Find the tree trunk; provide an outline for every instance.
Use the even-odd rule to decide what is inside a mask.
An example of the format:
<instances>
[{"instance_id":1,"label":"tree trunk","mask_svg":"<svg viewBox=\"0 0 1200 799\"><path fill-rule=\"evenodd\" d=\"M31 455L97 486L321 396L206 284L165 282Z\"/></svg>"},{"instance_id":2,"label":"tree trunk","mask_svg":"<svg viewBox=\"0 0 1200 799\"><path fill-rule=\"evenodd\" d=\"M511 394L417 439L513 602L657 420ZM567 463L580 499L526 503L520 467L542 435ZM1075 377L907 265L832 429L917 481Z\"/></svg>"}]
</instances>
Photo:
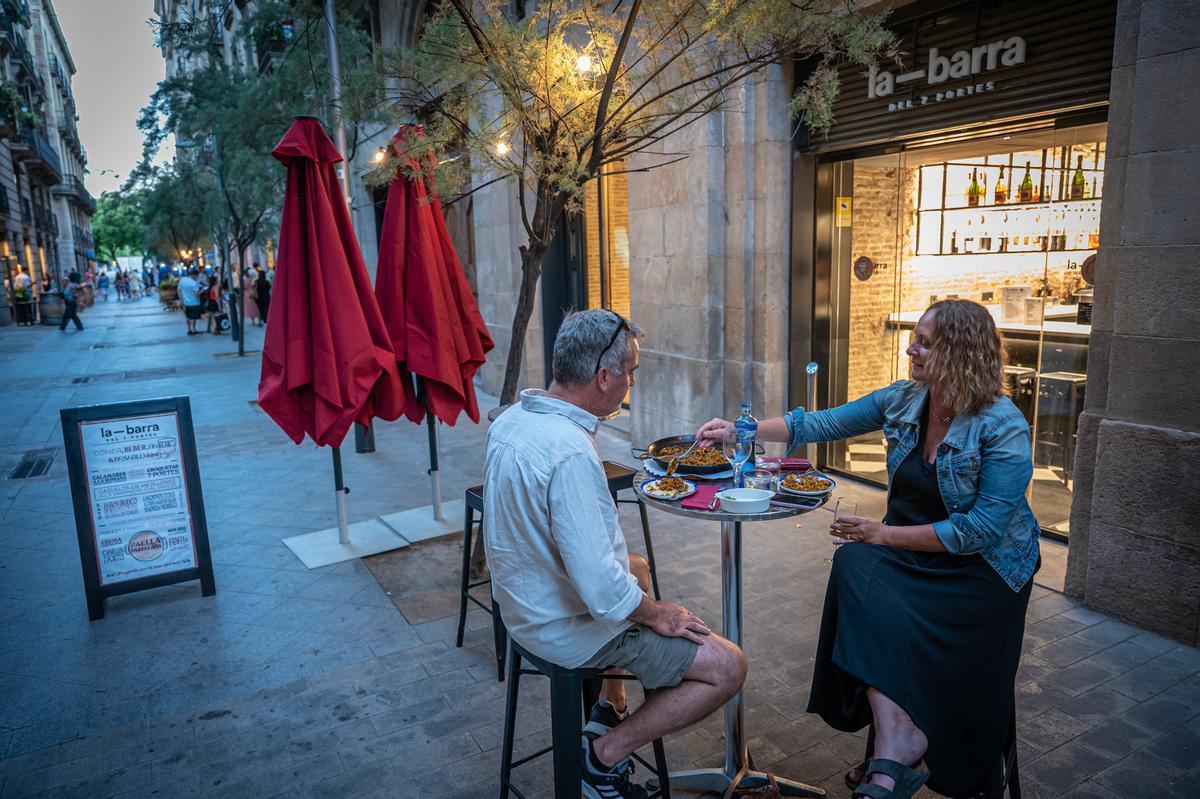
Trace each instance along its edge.
<instances>
[{"instance_id":1,"label":"tree trunk","mask_svg":"<svg viewBox=\"0 0 1200 799\"><path fill-rule=\"evenodd\" d=\"M523 358L526 332L532 315L537 284L540 277L543 258L548 248L548 242L531 240L530 244L521 250L522 276L521 286L513 322L511 338L500 401L501 405L511 404L516 400L519 376Z\"/></svg>"}]
</instances>

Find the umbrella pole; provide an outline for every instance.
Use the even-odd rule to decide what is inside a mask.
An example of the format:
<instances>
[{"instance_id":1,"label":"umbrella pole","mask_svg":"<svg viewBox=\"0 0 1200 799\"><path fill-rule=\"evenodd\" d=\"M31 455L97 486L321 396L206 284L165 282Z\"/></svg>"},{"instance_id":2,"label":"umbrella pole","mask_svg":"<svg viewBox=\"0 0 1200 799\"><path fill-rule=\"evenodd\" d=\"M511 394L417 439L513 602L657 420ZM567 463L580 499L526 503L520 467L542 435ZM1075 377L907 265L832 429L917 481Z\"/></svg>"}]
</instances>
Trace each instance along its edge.
<instances>
[{"instance_id":1,"label":"umbrella pole","mask_svg":"<svg viewBox=\"0 0 1200 799\"><path fill-rule=\"evenodd\" d=\"M418 401L423 409L428 425L428 432L430 467L428 474L430 475L433 498L433 513L435 521L443 521L440 479L438 460L439 445L437 431L437 420L428 407L428 403L423 379L419 375L416 379L417 395Z\"/></svg>"},{"instance_id":2,"label":"umbrella pole","mask_svg":"<svg viewBox=\"0 0 1200 799\"><path fill-rule=\"evenodd\" d=\"M337 521L339 533L339 543L344 544L349 544L348 516L346 496L349 492L344 483L340 447L331 448L334 475L336 502Z\"/></svg>"}]
</instances>

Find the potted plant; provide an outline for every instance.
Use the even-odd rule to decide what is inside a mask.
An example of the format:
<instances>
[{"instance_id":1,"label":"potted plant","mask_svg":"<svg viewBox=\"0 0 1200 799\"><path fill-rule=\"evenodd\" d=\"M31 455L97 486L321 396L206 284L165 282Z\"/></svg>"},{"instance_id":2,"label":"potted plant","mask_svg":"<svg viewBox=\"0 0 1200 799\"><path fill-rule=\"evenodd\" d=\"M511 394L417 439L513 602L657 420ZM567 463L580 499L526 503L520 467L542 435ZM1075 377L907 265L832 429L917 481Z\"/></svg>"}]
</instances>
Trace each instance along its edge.
<instances>
[{"instance_id":1,"label":"potted plant","mask_svg":"<svg viewBox=\"0 0 1200 799\"><path fill-rule=\"evenodd\" d=\"M179 302L178 288L177 290L178 279L167 278L158 283L157 287L159 300L167 310L173 307Z\"/></svg>"}]
</instances>

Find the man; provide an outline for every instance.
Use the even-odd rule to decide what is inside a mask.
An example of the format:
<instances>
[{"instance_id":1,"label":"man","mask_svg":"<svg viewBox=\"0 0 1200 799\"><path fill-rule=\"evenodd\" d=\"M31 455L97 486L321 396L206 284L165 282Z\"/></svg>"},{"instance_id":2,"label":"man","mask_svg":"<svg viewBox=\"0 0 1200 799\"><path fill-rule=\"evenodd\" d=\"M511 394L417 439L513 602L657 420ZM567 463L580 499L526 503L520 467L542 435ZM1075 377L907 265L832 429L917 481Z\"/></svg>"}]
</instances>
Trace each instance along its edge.
<instances>
[{"instance_id":1,"label":"man","mask_svg":"<svg viewBox=\"0 0 1200 799\"><path fill-rule=\"evenodd\" d=\"M13 300L16 313L16 324L21 325L33 325L34 321L32 281L23 266L19 266L13 281Z\"/></svg>"},{"instance_id":2,"label":"man","mask_svg":"<svg viewBox=\"0 0 1200 799\"><path fill-rule=\"evenodd\" d=\"M202 287L198 281L199 270L193 266L184 277L180 278L177 286L177 290L183 305L187 327L187 335L197 335L196 322L201 318L203 307L200 295Z\"/></svg>"},{"instance_id":3,"label":"man","mask_svg":"<svg viewBox=\"0 0 1200 799\"><path fill-rule=\"evenodd\" d=\"M84 329L77 312L77 289L79 288L78 273L72 272L68 282L63 286L62 293L64 304L63 317L60 326L60 331L65 331L68 321L73 321L78 332Z\"/></svg>"},{"instance_id":4,"label":"man","mask_svg":"<svg viewBox=\"0 0 1200 799\"><path fill-rule=\"evenodd\" d=\"M489 430L485 466L485 545L492 576L492 589L512 638L537 656L563 666L629 670L648 688L646 700L636 713L626 716L622 680L606 681L602 700L592 709L583 743L583 795L591 799L645 797L644 788L630 783L630 754L646 743L699 721L728 700L740 687L746 675L746 658L735 645L715 634L697 617L677 604L652 599L646 592L648 571L643 558L629 556L594 439L600 420L618 412L638 367L640 329L612 311L590 310L570 314L563 322L553 348L553 382L548 390L527 389L518 403L501 415Z\"/></svg>"}]
</instances>

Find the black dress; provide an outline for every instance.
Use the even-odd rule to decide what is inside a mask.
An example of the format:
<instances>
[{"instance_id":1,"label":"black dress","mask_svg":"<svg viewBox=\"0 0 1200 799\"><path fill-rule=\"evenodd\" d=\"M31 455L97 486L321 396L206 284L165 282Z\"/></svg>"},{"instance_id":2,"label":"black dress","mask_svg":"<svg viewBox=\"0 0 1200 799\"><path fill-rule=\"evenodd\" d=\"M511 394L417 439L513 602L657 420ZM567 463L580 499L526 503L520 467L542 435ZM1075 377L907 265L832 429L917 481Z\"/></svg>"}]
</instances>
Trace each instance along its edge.
<instances>
[{"instance_id":1,"label":"black dress","mask_svg":"<svg viewBox=\"0 0 1200 799\"><path fill-rule=\"evenodd\" d=\"M864 543L843 544L835 554L824 606L808 712L817 713L831 726L842 731L858 731L873 721L865 688L873 686L904 709L929 740L924 760L931 773L928 787L946 797L968 797L981 791L1001 756L1009 725L1015 675L1019 663L1025 613L1033 581L1015 593L980 555L917 552ZM923 413L920 441L893 474L885 523L899 526L931 524L949 517L938 488L935 466L924 460L925 424Z\"/></svg>"}]
</instances>

